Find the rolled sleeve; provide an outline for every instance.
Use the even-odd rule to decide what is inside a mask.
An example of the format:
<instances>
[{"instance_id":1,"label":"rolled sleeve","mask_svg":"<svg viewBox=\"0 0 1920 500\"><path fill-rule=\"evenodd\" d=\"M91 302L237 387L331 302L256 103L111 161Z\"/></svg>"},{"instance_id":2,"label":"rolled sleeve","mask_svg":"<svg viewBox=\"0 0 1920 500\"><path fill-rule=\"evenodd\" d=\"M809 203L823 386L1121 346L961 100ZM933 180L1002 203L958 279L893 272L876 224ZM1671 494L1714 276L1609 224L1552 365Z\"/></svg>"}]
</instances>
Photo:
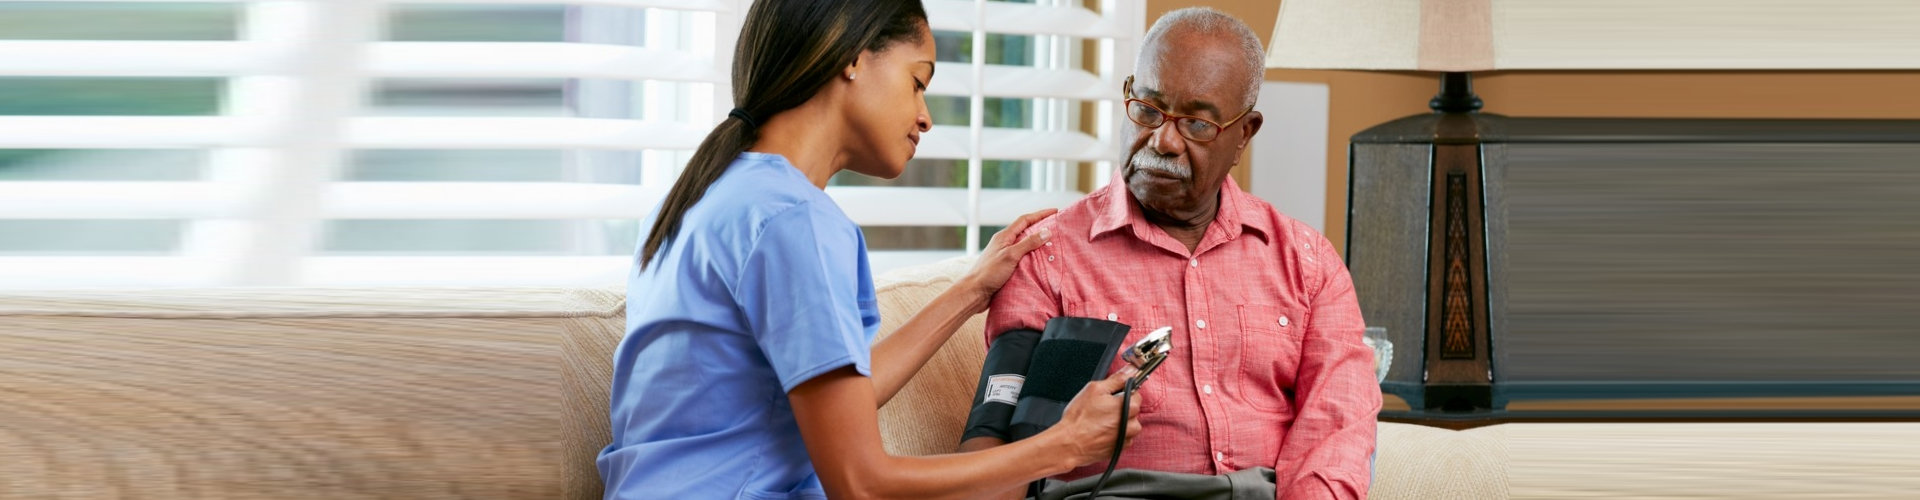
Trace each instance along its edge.
<instances>
[{"instance_id":1,"label":"rolled sleeve","mask_svg":"<svg viewBox=\"0 0 1920 500\"><path fill-rule=\"evenodd\" d=\"M863 375L870 375L870 339L866 333L861 287L864 255L863 239L857 227L811 204L801 204L769 217L741 267L741 280L732 293L755 339L777 375L785 392L822 373L850 365Z\"/></svg>"},{"instance_id":2,"label":"rolled sleeve","mask_svg":"<svg viewBox=\"0 0 1920 500\"><path fill-rule=\"evenodd\" d=\"M1369 486L1369 456L1374 452L1377 416L1381 405L1380 392L1374 376L1372 351L1362 343L1364 324L1350 275L1331 245L1322 241L1317 257L1323 278L1311 306L1297 385L1296 418L1281 448L1276 466L1279 499L1364 499Z\"/></svg>"},{"instance_id":3,"label":"rolled sleeve","mask_svg":"<svg viewBox=\"0 0 1920 500\"><path fill-rule=\"evenodd\" d=\"M990 302L986 323L985 340L988 346L1002 333L1016 329L1043 330L1049 319L1062 315L1061 304L1048 278L1047 259L1054 254L1052 248L1044 246L1039 249L1029 253L1018 263L1006 284L998 290ZM1036 225L1027 232L1037 231L1040 226Z\"/></svg>"}]
</instances>

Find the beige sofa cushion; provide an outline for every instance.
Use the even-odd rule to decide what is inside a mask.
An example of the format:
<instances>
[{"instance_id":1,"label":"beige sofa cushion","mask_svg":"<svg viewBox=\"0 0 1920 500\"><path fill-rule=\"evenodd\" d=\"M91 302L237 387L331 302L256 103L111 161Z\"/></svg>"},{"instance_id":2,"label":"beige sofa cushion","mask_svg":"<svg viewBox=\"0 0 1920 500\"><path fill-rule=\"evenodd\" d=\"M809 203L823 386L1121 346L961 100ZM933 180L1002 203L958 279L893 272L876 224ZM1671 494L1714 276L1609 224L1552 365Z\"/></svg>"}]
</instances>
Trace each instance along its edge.
<instances>
[{"instance_id":1,"label":"beige sofa cushion","mask_svg":"<svg viewBox=\"0 0 1920 500\"><path fill-rule=\"evenodd\" d=\"M563 471L579 476L578 444L566 439L569 424L607 419L562 416L562 339L620 323L619 294L609 291L549 289L475 290L263 290L253 289L0 295L0 460L0 498L598 498L598 482L563 481Z\"/></svg>"},{"instance_id":2,"label":"beige sofa cushion","mask_svg":"<svg viewBox=\"0 0 1920 500\"><path fill-rule=\"evenodd\" d=\"M1512 494L1516 498L1597 499L1626 498L1829 499L1877 499L1920 498L1920 423L1906 422L1795 422L1791 423L1547 423L1499 425L1511 449Z\"/></svg>"},{"instance_id":3,"label":"beige sofa cushion","mask_svg":"<svg viewBox=\"0 0 1920 500\"><path fill-rule=\"evenodd\" d=\"M1397 500L1458 499L1467 500L1508 498L1508 454L1503 425L1459 431L1401 423L1379 422L1374 479L1368 497L1377 500Z\"/></svg>"},{"instance_id":4,"label":"beige sofa cushion","mask_svg":"<svg viewBox=\"0 0 1920 500\"><path fill-rule=\"evenodd\" d=\"M880 425L886 450L895 455L929 455L955 452L968 414L985 354L984 331L985 314L981 313L965 322L919 372L880 412ZM931 264L903 269L876 278L876 292L883 322L876 340L889 335L946 289L973 264L971 258L955 258Z\"/></svg>"}]
</instances>

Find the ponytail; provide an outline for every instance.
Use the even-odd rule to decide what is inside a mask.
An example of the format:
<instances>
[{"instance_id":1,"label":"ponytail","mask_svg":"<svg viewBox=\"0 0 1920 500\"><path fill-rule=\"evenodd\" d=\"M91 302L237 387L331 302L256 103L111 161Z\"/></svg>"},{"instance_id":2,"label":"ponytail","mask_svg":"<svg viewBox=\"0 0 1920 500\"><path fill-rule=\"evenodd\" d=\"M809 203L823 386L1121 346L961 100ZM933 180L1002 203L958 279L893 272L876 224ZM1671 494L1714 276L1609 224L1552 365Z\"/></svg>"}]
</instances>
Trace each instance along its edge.
<instances>
[{"instance_id":1,"label":"ponytail","mask_svg":"<svg viewBox=\"0 0 1920 500\"><path fill-rule=\"evenodd\" d=\"M757 126L748 118L733 115L744 113L732 114L705 137L667 195L641 250L641 268L645 269L659 249L678 232L685 212L701 199L709 187L723 174L734 159L751 147L758 134Z\"/></svg>"}]
</instances>

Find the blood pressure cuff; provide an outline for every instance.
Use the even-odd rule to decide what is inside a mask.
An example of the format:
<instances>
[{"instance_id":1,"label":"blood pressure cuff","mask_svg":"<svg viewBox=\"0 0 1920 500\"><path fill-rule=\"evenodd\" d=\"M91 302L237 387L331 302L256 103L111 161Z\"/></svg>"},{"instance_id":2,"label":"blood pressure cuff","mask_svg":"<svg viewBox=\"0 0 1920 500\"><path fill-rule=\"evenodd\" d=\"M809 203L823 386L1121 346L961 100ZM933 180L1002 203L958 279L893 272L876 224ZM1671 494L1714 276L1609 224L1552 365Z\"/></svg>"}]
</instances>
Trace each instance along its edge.
<instances>
[{"instance_id":1,"label":"blood pressure cuff","mask_svg":"<svg viewBox=\"0 0 1920 500\"><path fill-rule=\"evenodd\" d=\"M1097 319L1074 317L1056 317L1049 321L1036 346L1029 365L1026 384L1021 394L1009 427L1010 442L1033 436L1059 421L1068 403L1088 383L1106 375L1130 327L1121 323Z\"/></svg>"},{"instance_id":2,"label":"blood pressure cuff","mask_svg":"<svg viewBox=\"0 0 1920 500\"><path fill-rule=\"evenodd\" d=\"M1090 318L1056 317L1048 322L1044 331L1013 330L1000 335L990 347L962 441L976 437L995 437L1007 442L1018 441L1039 433L1060 419L1068 402L1089 382L1105 376L1130 327L1120 323Z\"/></svg>"},{"instance_id":3,"label":"blood pressure cuff","mask_svg":"<svg viewBox=\"0 0 1920 500\"><path fill-rule=\"evenodd\" d=\"M1010 439L1008 429L1019 397L1022 392L1031 357L1043 332L1029 329L1017 329L1000 334L989 347L966 426L961 437L962 442L977 437L991 437L1006 441Z\"/></svg>"}]
</instances>

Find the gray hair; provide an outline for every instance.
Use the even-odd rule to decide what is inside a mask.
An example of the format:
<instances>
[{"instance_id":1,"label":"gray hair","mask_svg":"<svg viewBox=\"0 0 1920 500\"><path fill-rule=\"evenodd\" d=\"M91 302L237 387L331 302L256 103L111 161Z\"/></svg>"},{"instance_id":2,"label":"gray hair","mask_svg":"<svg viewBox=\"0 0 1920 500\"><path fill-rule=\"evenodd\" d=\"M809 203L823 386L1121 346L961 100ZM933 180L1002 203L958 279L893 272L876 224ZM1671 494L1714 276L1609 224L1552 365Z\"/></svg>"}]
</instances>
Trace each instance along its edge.
<instances>
[{"instance_id":1,"label":"gray hair","mask_svg":"<svg viewBox=\"0 0 1920 500\"><path fill-rule=\"evenodd\" d=\"M1259 38L1244 22L1233 16L1209 7L1190 7L1171 11L1160 17L1147 32L1141 43L1142 49L1154 46L1165 36L1176 29L1185 29L1206 37L1230 37L1237 40L1241 47L1242 63L1249 76L1246 84L1245 105L1255 104L1265 74L1264 59L1264 48ZM1149 55L1143 49L1137 56L1136 67L1141 66Z\"/></svg>"}]
</instances>

